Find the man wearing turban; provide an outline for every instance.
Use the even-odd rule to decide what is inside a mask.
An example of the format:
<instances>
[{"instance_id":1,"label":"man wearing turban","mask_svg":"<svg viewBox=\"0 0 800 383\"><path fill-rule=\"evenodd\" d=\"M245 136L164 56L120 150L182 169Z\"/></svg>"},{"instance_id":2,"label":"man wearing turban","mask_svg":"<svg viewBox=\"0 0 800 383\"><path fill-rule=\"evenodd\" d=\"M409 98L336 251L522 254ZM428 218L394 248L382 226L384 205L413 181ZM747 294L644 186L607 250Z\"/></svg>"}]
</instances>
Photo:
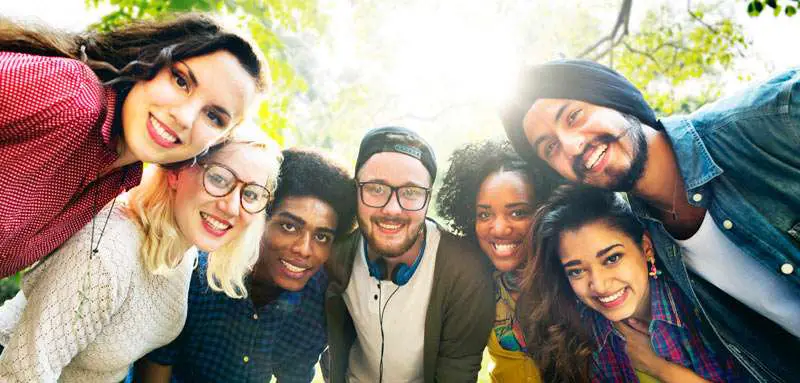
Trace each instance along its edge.
<instances>
[{"instance_id":1,"label":"man wearing turban","mask_svg":"<svg viewBox=\"0 0 800 383\"><path fill-rule=\"evenodd\" d=\"M600 64L582 60L558 60L531 68L522 75L517 93L501 116L510 141L523 157L564 180L627 193L631 205L653 238L660 265L693 301L713 341L720 341L749 373L759 381L789 381L799 375L796 351L800 349L800 69L791 70L688 115L659 120L638 90L620 74Z\"/></svg>"}]
</instances>

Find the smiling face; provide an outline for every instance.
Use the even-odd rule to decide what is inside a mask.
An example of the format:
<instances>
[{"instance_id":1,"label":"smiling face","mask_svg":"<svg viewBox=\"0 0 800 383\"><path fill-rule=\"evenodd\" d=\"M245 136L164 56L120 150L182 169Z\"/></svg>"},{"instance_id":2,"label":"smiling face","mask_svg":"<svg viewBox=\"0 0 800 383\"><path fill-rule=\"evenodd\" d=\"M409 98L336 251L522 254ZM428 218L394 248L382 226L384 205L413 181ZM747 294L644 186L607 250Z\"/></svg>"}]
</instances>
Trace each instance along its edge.
<instances>
[{"instance_id":1,"label":"smiling face","mask_svg":"<svg viewBox=\"0 0 800 383\"><path fill-rule=\"evenodd\" d=\"M496 269L503 272L516 270L525 258L522 245L524 239L528 233L533 221L533 192L532 187L523 175L515 171L502 171L493 173L485 178L479 189L476 200L476 218L475 229L478 242L484 253L489 257Z\"/></svg>"},{"instance_id":2,"label":"smiling face","mask_svg":"<svg viewBox=\"0 0 800 383\"><path fill-rule=\"evenodd\" d=\"M530 108L523 121L524 132L538 157L544 161L566 179L606 189L620 191L630 191L641 177L647 160L647 144L641 123L633 118L627 118L616 110L580 101L563 99L539 99Z\"/></svg>"},{"instance_id":3,"label":"smiling face","mask_svg":"<svg viewBox=\"0 0 800 383\"><path fill-rule=\"evenodd\" d=\"M258 278L266 276L267 281L283 289L291 291L301 291L308 281L327 260L330 254L337 224L337 217L333 207L317 198L308 196L291 196L285 198L274 208L273 213L267 223L259 259L254 275Z\"/></svg>"},{"instance_id":4,"label":"smiling face","mask_svg":"<svg viewBox=\"0 0 800 383\"><path fill-rule=\"evenodd\" d=\"M244 69L234 55L223 50L216 52L179 61L163 68L150 80L137 82L124 100L121 113L123 132L123 141L121 157L136 161L159 163L177 162L193 157L209 146L242 120L246 109L256 98L256 82Z\"/></svg>"},{"instance_id":5,"label":"smiling face","mask_svg":"<svg viewBox=\"0 0 800 383\"><path fill-rule=\"evenodd\" d=\"M370 249L386 257L399 257L408 251L420 237L429 201L426 201L422 209L414 211L403 210L399 205L396 193L393 193L385 206L381 208L376 208L365 205L362 199L358 199L357 217L360 229L367 240ZM427 170L420 161L407 155L394 152L381 152L370 157L361 168L357 176L358 182L376 182L395 187L406 186L414 186L426 188L430 188L431 178Z\"/></svg>"},{"instance_id":6,"label":"smiling face","mask_svg":"<svg viewBox=\"0 0 800 383\"><path fill-rule=\"evenodd\" d=\"M598 312L611 321L619 321L632 317L641 319L650 317L650 297L647 264L647 259L653 256L652 242L645 233L641 247L626 234L602 221L597 221L585 225L578 229L562 233L560 240L560 259L570 284L575 294L584 304Z\"/></svg>"},{"instance_id":7,"label":"smiling face","mask_svg":"<svg viewBox=\"0 0 800 383\"><path fill-rule=\"evenodd\" d=\"M174 213L179 229L188 242L193 244L203 251L214 251L238 236L254 219L263 217L263 211L253 215L242 208L240 196L245 185L240 182L228 195L221 197L214 197L207 192L203 183L204 168L198 164L168 173L169 186L174 189L175 206ZM267 180L274 176L268 157L268 152L261 148L245 144L228 144L203 162L220 164L230 169L241 182L253 183L266 187Z\"/></svg>"}]
</instances>

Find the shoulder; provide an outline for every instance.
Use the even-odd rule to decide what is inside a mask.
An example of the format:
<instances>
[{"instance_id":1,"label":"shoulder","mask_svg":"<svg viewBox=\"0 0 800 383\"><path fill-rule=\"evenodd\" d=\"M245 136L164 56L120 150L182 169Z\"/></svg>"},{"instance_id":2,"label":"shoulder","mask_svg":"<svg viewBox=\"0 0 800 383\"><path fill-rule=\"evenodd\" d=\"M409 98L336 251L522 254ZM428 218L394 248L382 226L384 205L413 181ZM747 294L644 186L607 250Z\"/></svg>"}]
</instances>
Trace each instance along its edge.
<instances>
[{"instance_id":1,"label":"shoulder","mask_svg":"<svg viewBox=\"0 0 800 383\"><path fill-rule=\"evenodd\" d=\"M483 278L487 278L491 280L491 267L487 258L476 244L465 238L459 237L447 231L439 225L440 237L439 245L437 251L437 262L446 265L445 269L458 274L463 273L475 275L479 275Z\"/></svg>"},{"instance_id":2,"label":"shoulder","mask_svg":"<svg viewBox=\"0 0 800 383\"><path fill-rule=\"evenodd\" d=\"M494 315L495 304L494 300L495 294L494 283L491 264L488 259L475 244L466 239L458 237L441 229L441 236L437 253L434 279L436 280L435 299L451 303L447 306L463 312L471 311L470 315L477 316L478 311ZM465 304L466 299L469 303Z\"/></svg>"},{"instance_id":3,"label":"shoulder","mask_svg":"<svg viewBox=\"0 0 800 383\"><path fill-rule=\"evenodd\" d=\"M327 288L328 282L328 274L325 268L320 268L309 280L303 290L304 295L309 296L319 296L323 295Z\"/></svg>"},{"instance_id":4,"label":"shoulder","mask_svg":"<svg viewBox=\"0 0 800 383\"><path fill-rule=\"evenodd\" d=\"M138 255L140 235L135 226L128 218L121 207L115 207L112 211L108 205L95 218L94 226L91 221L43 261L34 267L26 274L23 285L26 296L33 295L51 294L61 289L73 289L88 283L91 287L91 294L100 297L108 297L112 300L105 303L122 302L121 298L126 294L133 278L141 268L138 262Z\"/></svg>"},{"instance_id":5,"label":"shoulder","mask_svg":"<svg viewBox=\"0 0 800 383\"><path fill-rule=\"evenodd\" d=\"M349 281L357 248L361 234L360 230L356 230L340 239L338 239L334 242L331 254L325 265L326 276L331 285L335 285L337 289L344 291Z\"/></svg>"},{"instance_id":6,"label":"shoulder","mask_svg":"<svg viewBox=\"0 0 800 383\"><path fill-rule=\"evenodd\" d=\"M776 74L767 80L756 83L713 103L706 105L693 113L689 117L693 126L702 134L707 130L715 130L720 127L734 123L738 121L774 115L788 114L793 104L797 104L796 96L792 98L792 92L800 92L800 67Z\"/></svg>"},{"instance_id":7,"label":"shoulder","mask_svg":"<svg viewBox=\"0 0 800 383\"><path fill-rule=\"evenodd\" d=\"M4 91L14 91L16 100L27 100L43 107L66 107L65 103L85 108L103 106L105 102L103 85L93 71L84 63L74 59L7 52L1 52L0 57L0 73Z\"/></svg>"},{"instance_id":8,"label":"shoulder","mask_svg":"<svg viewBox=\"0 0 800 383\"><path fill-rule=\"evenodd\" d=\"M69 240L83 241L82 247L86 247L91 243L91 250L97 250L92 256L98 260L98 265L111 280L120 285L127 285L133 275L144 271L139 261L139 254L142 238L141 232L129 214L124 202L118 200L116 203L111 202L99 211L97 215ZM90 249L87 248L87 256Z\"/></svg>"},{"instance_id":9,"label":"shoulder","mask_svg":"<svg viewBox=\"0 0 800 383\"><path fill-rule=\"evenodd\" d=\"M67 90L80 87L89 86L102 87L101 82L94 72L83 62L69 58L34 55L30 54L7 52L0 52L0 70L3 74L4 80L14 83L22 82L39 83L45 88L57 88Z\"/></svg>"}]
</instances>

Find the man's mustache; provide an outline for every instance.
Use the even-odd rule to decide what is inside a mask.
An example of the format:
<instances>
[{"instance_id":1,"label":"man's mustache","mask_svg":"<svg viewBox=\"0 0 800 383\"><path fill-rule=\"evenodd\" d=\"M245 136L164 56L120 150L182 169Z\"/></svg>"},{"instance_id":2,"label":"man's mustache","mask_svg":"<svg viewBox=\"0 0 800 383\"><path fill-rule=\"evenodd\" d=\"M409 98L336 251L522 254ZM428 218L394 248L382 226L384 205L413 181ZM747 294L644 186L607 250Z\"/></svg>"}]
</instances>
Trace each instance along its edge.
<instances>
[{"instance_id":1,"label":"man's mustache","mask_svg":"<svg viewBox=\"0 0 800 383\"><path fill-rule=\"evenodd\" d=\"M618 141L627 136L633 127L632 123L626 123L625 129L617 135L605 134L599 136L594 139L588 144L584 148L580 155L575 157L572 164L573 171L579 181L583 181L586 176L586 170L584 164L584 159L587 153L597 147L603 145L609 145Z\"/></svg>"}]
</instances>

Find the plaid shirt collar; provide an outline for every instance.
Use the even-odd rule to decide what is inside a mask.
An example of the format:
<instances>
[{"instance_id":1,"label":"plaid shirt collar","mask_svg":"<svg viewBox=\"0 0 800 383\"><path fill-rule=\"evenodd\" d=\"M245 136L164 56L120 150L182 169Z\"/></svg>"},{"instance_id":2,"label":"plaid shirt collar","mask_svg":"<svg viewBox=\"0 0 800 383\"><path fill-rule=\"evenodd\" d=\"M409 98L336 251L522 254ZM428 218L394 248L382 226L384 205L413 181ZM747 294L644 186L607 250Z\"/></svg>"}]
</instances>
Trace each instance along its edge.
<instances>
[{"instance_id":1,"label":"plaid shirt collar","mask_svg":"<svg viewBox=\"0 0 800 383\"><path fill-rule=\"evenodd\" d=\"M672 291L663 279L657 279L649 278L649 283L652 321L649 325L650 330L653 330L654 322L662 322L683 329L687 329L682 319ZM621 339L624 339L621 333L613 327L613 323L596 311L589 308L582 304L583 312L583 317L590 316L594 324L593 329L594 340L600 352L608 344L609 338L612 333Z\"/></svg>"}]
</instances>

